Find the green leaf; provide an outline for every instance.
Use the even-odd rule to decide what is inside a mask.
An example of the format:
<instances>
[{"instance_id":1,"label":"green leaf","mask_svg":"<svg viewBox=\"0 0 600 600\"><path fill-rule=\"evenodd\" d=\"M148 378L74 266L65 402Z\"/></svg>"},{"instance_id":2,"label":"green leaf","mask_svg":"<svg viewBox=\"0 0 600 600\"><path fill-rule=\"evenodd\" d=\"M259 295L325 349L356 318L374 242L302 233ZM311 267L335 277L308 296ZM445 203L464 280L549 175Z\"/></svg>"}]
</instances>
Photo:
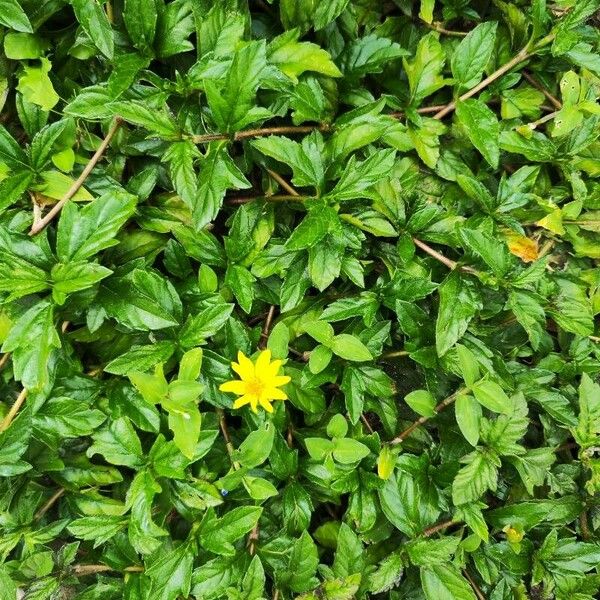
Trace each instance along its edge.
<instances>
[{"instance_id":1,"label":"green leaf","mask_svg":"<svg viewBox=\"0 0 600 600\"><path fill-rule=\"evenodd\" d=\"M427 600L476 600L476 597L467 580L462 577L458 570L448 565L433 565L420 569L421 584Z\"/></svg>"},{"instance_id":2,"label":"green leaf","mask_svg":"<svg viewBox=\"0 0 600 600\"><path fill-rule=\"evenodd\" d=\"M149 593L154 597L166 600L174 600L181 595L186 597L190 592L194 554L189 544L185 543L180 545L176 548L166 553L156 561L152 561L144 573L151 579L151 585Z\"/></svg>"},{"instance_id":3,"label":"green leaf","mask_svg":"<svg viewBox=\"0 0 600 600\"><path fill-rule=\"evenodd\" d=\"M236 459L245 467L252 468L259 466L267 459L271 452L273 445L275 430L272 424L267 421L264 426L250 433L238 448L235 455Z\"/></svg>"},{"instance_id":4,"label":"green leaf","mask_svg":"<svg viewBox=\"0 0 600 600\"><path fill-rule=\"evenodd\" d=\"M459 91L472 88L478 84L494 50L497 22L485 22L478 25L464 37L452 55L451 66L452 74L456 82Z\"/></svg>"},{"instance_id":5,"label":"green leaf","mask_svg":"<svg viewBox=\"0 0 600 600\"><path fill-rule=\"evenodd\" d=\"M285 137L275 136L271 136L252 141L252 146L265 155L284 163L292 169L293 175L292 183L296 186L303 187L312 186L317 189L322 188L324 176L322 161L315 144L311 144L308 138L301 144Z\"/></svg>"},{"instance_id":6,"label":"green leaf","mask_svg":"<svg viewBox=\"0 0 600 600\"><path fill-rule=\"evenodd\" d=\"M160 136L166 139L177 139L179 136L179 129L177 124L166 110L160 110L152 109L141 102L137 101L118 101L112 103L111 107L114 113L130 123L143 127L152 133Z\"/></svg>"},{"instance_id":7,"label":"green leaf","mask_svg":"<svg viewBox=\"0 0 600 600\"><path fill-rule=\"evenodd\" d=\"M438 356L442 356L464 335L470 322L481 307L481 301L475 284L455 271L447 277L439 288L440 305L436 323L436 348Z\"/></svg>"},{"instance_id":8,"label":"green leaf","mask_svg":"<svg viewBox=\"0 0 600 600\"><path fill-rule=\"evenodd\" d=\"M481 406L473 396L466 394L461 394L456 398L455 405L455 415L457 423L461 432L465 438L472 446L476 446L479 440L479 425L482 414Z\"/></svg>"},{"instance_id":9,"label":"green leaf","mask_svg":"<svg viewBox=\"0 0 600 600\"><path fill-rule=\"evenodd\" d=\"M330 207L324 206L316 206L310 210L299 226L294 229L294 231L286 243L286 249L294 251L309 248L321 241L324 237L338 225L339 221L336 211Z\"/></svg>"},{"instance_id":10,"label":"green leaf","mask_svg":"<svg viewBox=\"0 0 600 600\"><path fill-rule=\"evenodd\" d=\"M74 519L68 526L69 531L77 538L88 541L94 541L94 549L112 538L123 529L127 526L127 518L117 515L102 515L100 516L91 516Z\"/></svg>"},{"instance_id":11,"label":"green leaf","mask_svg":"<svg viewBox=\"0 0 600 600\"><path fill-rule=\"evenodd\" d=\"M234 308L234 304L215 304L199 312L193 316L190 316L182 328L179 337L179 342L183 347L188 348L204 343L208 337L214 336L225 324L228 320Z\"/></svg>"},{"instance_id":12,"label":"green leaf","mask_svg":"<svg viewBox=\"0 0 600 600\"><path fill-rule=\"evenodd\" d=\"M84 261L77 261L65 264L61 263L57 263L52 269L50 275L52 282L52 294L54 301L58 304L63 304L67 296L72 293L90 288L97 283L111 274L112 270L95 263L88 263Z\"/></svg>"},{"instance_id":13,"label":"green leaf","mask_svg":"<svg viewBox=\"0 0 600 600\"><path fill-rule=\"evenodd\" d=\"M489 410L499 413L510 414L513 408L513 404L508 396L498 384L490 380L483 379L473 384L471 389L475 397L480 404Z\"/></svg>"},{"instance_id":14,"label":"green leaf","mask_svg":"<svg viewBox=\"0 0 600 600\"><path fill-rule=\"evenodd\" d=\"M302 534L294 543L291 550L287 571L282 579L282 583L293 592L304 592L313 588L319 583L315 576L319 561L316 545L307 531L303 531Z\"/></svg>"},{"instance_id":15,"label":"green leaf","mask_svg":"<svg viewBox=\"0 0 600 600\"><path fill-rule=\"evenodd\" d=\"M176 191L188 206L193 207L197 191L197 179L194 167L194 159L201 155L193 143L189 140L184 141L176 142L171 144L163 156L163 161L168 162L169 168L170 176Z\"/></svg>"},{"instance_id":16,"label":"green leaf","mask_svg":"<svg viewBox=\"0 0 600 600\"><path fill-rule=\"evenodd\" d=\"M33 29L27 15L17 0L0 0L0 23L17 31L32 33Z\"/></svg>"},{"instance_id":17,"label":"green leaf","mask_svg":"<svg viewBox=\"0 0 600 600\"><path fill-rule=\"evenodd\" d=\"M395 59L409 55L408 51L404 49L397 43L385 37L379 36L374 34L370 34L359 38L347 44L341 55L341 68L347 78L358 78L371 73L380 73L386 65ZM324 5L319 4L319 7Z\"/></svg>"},{"instance_id":18,"label":"green leaf","mask_svg":"<svg viewBox=\"0 0 600 600\"><path fill-rule=\"evenodd\" d=\"M76 17L84 31L91 39L99 50L109 59L113 59L114 47L114 41L113 34L109 20L101 5L95 0L71 0L71 4L75 13Z\"/></svg>"},{"instance_id":19,"label":"green leaf","mask_svg":"<svg viewBox=\"0 0 600 600\"><path fill-rule=\"evenodd\" d=\"M52 82L47 74L51 71L52 66L51 62L46 58L40 58L40 66L32 65L25 65L17 86L17 90L22 93L25 99L29 102L40 106L43 110L48 111L52 109L58 102L60 98L54 89Z\"/></svg>"},{"instance_id":20,"label":"green leaf","mask_svg":"<svg viewBox=\"0 0 600 600\"><path fill-rule=\"evenodd\" d=\"M140 468L145 462L140 441L133 427L128 419L124 418L120 418L113 421L106 427L96 433L92 437L93 443L88 449L86 453L89 458L97 454L101 454L111 464L127 466L133 468Z\"/></svg>"},{"instance_id":21,"label":"green leaf","mask_svg":"<svg viewBox=\"0 0 600 600\"><path fill-rule=\"evenodd\" d=\"M597 444L598 437L600 434L600 386L591 379L587 373L582 373L581 382L579 388L579 414L577 427L572 429L576 442L583 448L587 448Z\"/></svg>"},{"instance_id":22,"label":"green leaf","mask_svg":"<svg viewBox=\"0 0 600 600\"><path fill-rule=\"evenodd\" d=\"M154 0L125 0L123 15L123 19L128 33L135 46L143 50L151 47L154 40L158 15L157 4Z\"/></svg>"},{"instance_id":23,"label":"green leaf","mask_svg":"<svg viewBox=\"0 0 600 600\"><path fill-rule=\"evenodd\" d=\"M329 53L312 42L298 42L299 31L292 30L275 38L270 42L267 53L268 62L273 64L293 81L297 82L300 75L307 71L315 72L332 77L340 77L341 73L333 62Z\"/></svg>"},{"instance_id":24,"label":"green leaf","mask_svg":"<svg viewBox=\"0 0 600 600\"><path fill-rule=\"evenodd\" d=\"M358 463L370 453L369 447L351 438L340 438L335 440L334 439L333 452L333 456L335 460L343 464L349 464Z\"/></svg>"},{"instance_id":25,"label":"green leaf","mask_svg":"<svg viewBox=\"0 0 600 600\"><path fill-rule=\"evenodd\" d=\"M234 549L232 543L238 540L252 529L258 521L262 512L262 508L249 506L240 506L229 511L221 518L217 518L212 514L209 513L202 522L199 531L199 540L201 545L212 552L226 556L234 554Z\"/></svg>"},{"instance_id":26,"label":"green leaf","mask_svg":"<svg viewBox=\"0 0 600 600\"><path fill-rule=\"evenodd\" d=\"M414 390L405 396L404 400L410 407L413 410L418 414L424 416L431 417L436 414L434 409L436 405L435 399L429 391L425 390Z\"/></svg>"},{"instance_id":27,"label":"green leaf","mask_svg":"<svg viewBox=\"0 0 600 600\"><path fill-rule=\"evenodd\" d=\"M420 39L418 43L415 56L413 60L403 59L404 68L407 74L410 90L410 101L412 106L419 106L423 99L432 94L446 84L446 82L441 74L445 61L445 56L441 45L435 33L431 32Z\"/></svg>"},{"instance_id":28,"label":"green leaf","mask_svg":"<svg viewBox=\"0 0 600 600\"><path fill-rule=\"evenodd\" d=\"M493 112L482 102L476 99L471 98L466 100L457 102L456 109L456 114L460 123L465 129L467 135L474 146L479 150L491 167L497 168L499 160L499 148L498 144L499 130L499 126L497 118Z\"/></svg>"},{"instance_id":29,"label":"green leaf","mask_svg":"<svg viewBox=\"0 0 600 600\"><path fill-rule=\"evenodd\" d=\"M340 334L335 336L331 344L331 350L338 356L347 360L355 361L359 362L371 360L373 358L367 347L357 338L349 334Z\"/></svg>"},{"instance_id":30,"label":"green leaf","mask_svg":"<svg viewBox=\"0 0 600 600\"><path fill-rule=\"evenodd\" d=\"M260 84L266 64L266 48L264 42L254 41L245 45L234 53L233 59L222 84L218 86L214 82L207 80L205 84L207 100L217 127L223 132L232 132L240 130L260 117L264 118L265 110L253 110L254 101L257 88Z\"/></svg>"},{"instance_id":31,"label":"green leaf","mask_svg":"<svg viewBox=\"0 0 600 600\"><path fill-rule=\"evenodd\" d=\"M4 40L4 50L6 57L14 60L33 59L37 59L42 56L44 51L48 46L47 42L39 36L31 33L18 33L10 32L5 35Z\"/></svg>"},{"instance_id":32,"label":"green leaf","mask_svg":"<svg viewBox=\"0 0 600 600\"><path fill-rule=\"evenodd\" d=\"M458 505L472 502L479 499L483 493L489 489L495 491L498 483L497 479L498 469L501 463L494 451L478 449L465 457L462 461L468 463L457 474L452 484L452 497L454 504Z\"/></svg>"},{"instance_id":33,"label":"green leaf","mask_svg":"<svg viewBox=\"0 0 600 600\"><path fill-rule=\"evenodd\" d=\"M387 176L393 165L395 156L395 151L391 150L381 150L374 153L368 158L361 162L356 161L354 156L351 157L344 170L340 179L335 186L325 197L339 201L354 199L358 197L368 197L368 188Z\"/></svg>"},{"instance_id":34,"label":"green leaf","mask_svg":"<svg viewBox=\"0 0 600 600\"><path fill-rule=\"evenodd\" d=\"M215 219L221 207L227 189L245 189L252 186L229 155L224 143L213 142L209 147L206 155L200 158L200 170L197 193L193 200L193 220L196 228L200 229Z\"/></svg>"}]
</instances>

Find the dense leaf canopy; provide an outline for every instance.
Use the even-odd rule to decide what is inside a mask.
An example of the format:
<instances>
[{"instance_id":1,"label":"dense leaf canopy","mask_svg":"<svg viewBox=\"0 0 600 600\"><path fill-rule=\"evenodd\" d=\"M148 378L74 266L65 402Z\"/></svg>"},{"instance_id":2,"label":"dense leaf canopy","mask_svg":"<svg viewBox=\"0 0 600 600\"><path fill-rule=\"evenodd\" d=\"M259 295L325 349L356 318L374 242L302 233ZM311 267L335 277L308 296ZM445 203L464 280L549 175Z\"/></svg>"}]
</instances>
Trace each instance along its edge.
<instances>
[{"instance_id":1,"label":"dense leaf canopy","mask_svg":"<svg viewBox=\"0 0 600 600\"><path fill-rule=\"evenodd\" d=\"M382 598L420 600L594 600L600 592L600 331L594 320L600 309L600 45L598 0L420 0L0 0L0 599L59 600L257 600Z\"/></svg>"}]
</instances>

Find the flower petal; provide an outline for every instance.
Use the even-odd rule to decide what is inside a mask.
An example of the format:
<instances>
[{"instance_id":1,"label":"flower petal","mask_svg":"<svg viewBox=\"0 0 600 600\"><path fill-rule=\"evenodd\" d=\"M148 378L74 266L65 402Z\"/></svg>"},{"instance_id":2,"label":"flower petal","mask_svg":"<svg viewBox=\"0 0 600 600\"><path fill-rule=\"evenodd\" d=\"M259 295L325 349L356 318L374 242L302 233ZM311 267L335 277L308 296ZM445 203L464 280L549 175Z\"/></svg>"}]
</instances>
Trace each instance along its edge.
<instances>
[{"instance_id":1,"label":"flower petal","mask_svg":"<svg viewBox=\"0 0 600 600\"><path fill-rule=\"evenodd\" d=\"M220 385L219 390L223 392L229 392L240 395L244 395L246 393L247 385L244 381L238 380L230 380Z\"/></svg>"},{"instance_id":2,"label":"flower petal","mask_svg":"<svg viewBox=\"0 0 600 600\"><path fill-rule=\"evenodd\" d=\"M280 376L276 376L272 378L269 382L270 385L276 387L282 386L287 384L291 381L291 377L289 376L282 375Z\"/></svg>"},{"instance_id":3,"label":"flower petal","mask_svg":"<svg viewBox=\"0 0 600 600\"><path fill-rule=\"evenodd\" d=\"M260 404L267 412L272 413L274 409L270 402L266 399L261 397L259 401L260 401Z\"/></svg>"},{"instance_id":4,"label":"flower petal","mask_svg":"<svg viewBox=\"0 0 600 600\"><path fill-rule=\"evenodd\" d=\"M234 371L239 375L241 379L246 380L252 379L254 377L255 369L254 365L250 359L245 356L243 352L239 351L238 354L238 363L232 362L231 366Z\"/></svg>"},{"instance_id":5,"label":"flower petal","mask_svg":"<svg viewBox=\"0 0 600 600\"><path fill-rule=\"evenodd\" d=\"M249 394L244 395L238 398L234 401L233 408L236 409L240 408L247 404L252 403L253 398L255 397Z\"/></svg>"},{"instance_id":6,"label":"flower petal","mask_svg":"<svg viewBox=\"0 0 600 600\"><path fill-rule=\"evenodd\" d=\"M274 387L265 388L261 395L261 399L264 398L280 400L287 400L288 398L285 392L278 388Z\"/></svg>"},{"instance_id":7,"label":"flower petal","mask_svg":"<svg viewBox=\"0 0 600 600\"><path fill-rule=\"evenodd\" d=\"M262 377L269 368L271 357L271 350L267 349L261 352L258 357L255 366L255 372L257 375Z\"/></svg>"},{"instance_id":8,"label":"flower petal","mask_svg":"<svg viewBox=\"0 0 600 600\"><path fill-rule=\"evenodd\" d=\"M276 376L283 362L283 361L279 359L275 360L269 364L265 371L265 375L269 377L273 377Z\"/></svg>"}]
</instances>

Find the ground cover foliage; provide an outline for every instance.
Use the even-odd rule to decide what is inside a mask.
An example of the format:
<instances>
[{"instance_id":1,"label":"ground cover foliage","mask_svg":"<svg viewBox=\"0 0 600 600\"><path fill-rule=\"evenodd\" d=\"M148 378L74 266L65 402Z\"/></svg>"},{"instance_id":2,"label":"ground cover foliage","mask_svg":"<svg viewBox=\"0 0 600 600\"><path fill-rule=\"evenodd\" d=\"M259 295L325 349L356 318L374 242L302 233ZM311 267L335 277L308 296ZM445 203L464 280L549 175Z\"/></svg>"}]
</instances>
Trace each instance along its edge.
<instances>
[{"instance_id":1,"label":"ground cover foliage","mask_svg":"<svg viewBox=\"0 0 600 600\"><path fill-rule=\"evenodd\" d=\"M600 467L600 336L594 317L600 310L600 105L598 1L528 1L225 0L0 0L0 338L2 342L0 428L0 598L107 600L384 598L420 600L591 599L599 595ZM233 407L231 362L242 352L254 361L265 348L282 364L287 400L273 400L274 412Z\"/></svg>"}]
</instances>

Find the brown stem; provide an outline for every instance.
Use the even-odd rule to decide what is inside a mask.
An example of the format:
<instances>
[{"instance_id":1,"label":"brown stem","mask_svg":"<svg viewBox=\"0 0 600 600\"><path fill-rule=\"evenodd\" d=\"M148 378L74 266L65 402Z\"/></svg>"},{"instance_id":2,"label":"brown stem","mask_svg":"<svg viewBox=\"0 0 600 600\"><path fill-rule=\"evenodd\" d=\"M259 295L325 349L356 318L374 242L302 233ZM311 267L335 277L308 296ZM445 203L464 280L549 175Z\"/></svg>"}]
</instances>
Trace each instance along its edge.
<instances>
[{"instance_id":1,"label":"brown stem","mask_svg":"<svg viewBox=\"0 0 600 600\"><path fill-rule=\"evenodd\" d=\"M452 270L456 268L457 264L458 263L446 257L432 248L430 246L418 239L413 237L414 244L423 250L428 254Z\"/></svg>"},{"instance_id":2,"label":"brown stem","mask_svg":"<svg viewBox=\"0 0 600 600\"><path fill-rule=\"evenodd\" d=\"M272 321L275 313L275 306L271 305L267 314L261 335L261 340L258 345L263 349L266 347L266 342L268 339Z\"/></svg>"},{"instance_id":3,"label":"brown stem","mask_svg":"<svg viewBox=\"0 0 600 600\"><path fill-rule=\"evenodd\" d=\"M523 62L530 57L528 47L524 47L515 57L494 72L475 86L460 96L458 101L463 101L473 96L503 75L519 64ZM444 108L434 115L434 119L441 119L456 108L456 101L452 101L444 107Z\"/></svg>"},{"instance_id":4,"label":"brown stem","mask_svg":"<svg viewBox=\"0 0 600 600\"><path fill-rule=\"evenodd\" d=\"M104 153L110 142L123 121L117 116L100 145L79 176L59 202L38 222L34 223L29 233L30 236L36 235L43 230L62 209L65 204L73 197L82 186L89 175Z\"/></svg>"},{"instance_id":5,"label":"brown stem","mask_svg":"<svg viewBox=\"0 0 600 600\"><path fill-rule=\"evenodd\" d=\"M72 571L75 575L79 576L83 576L106 572L115 571L115 570L107 565L101 564L95 564L83 565L79 564L72 567ZM144 567L137 565L133 565L125 568L122 572L137 572L139 573L144 571Z\"/></svg>"},{"instance_id":6,"label":"brown stem","mask_svg":"<svg viewBox=\"0 0 600 600\"><path fill-rule=\"evenodd\" d=\"M438 532L444 530L452 525L458 522L450 518L450 520L445 521L432 526L424 530L421 535L424 537L429 537Z\"/></svg>"},{"instance_id":7,"label":"brown stem","mask_svg":"<svg viewBox=\"0 0 600 600\"><path fill-rule=\"evenodd\" d=\"M62 496L66 490L63 488L59 488L40 509L36 513L34 519L37 520L41 519L47 512Z\"/></svg>"},{"instance_id":8,"label":"brown stem","mask_svg":"<svg viewBox=\"0 0 600 600\"><path fill-rule=\"evenodd\" d=\"M479 600L486 600L486 599L479 587L467 570L466 568L462 570L465 577L466 577L474 591L478 599Z\"/></svg>"},{"instance_id":9,"label":"brown stem","mask_svg":"<svg viewBox=\"0 0 600 600\"><path fill-rule=\"evenodd\" d=\"M524 62L540 49L549 44L554 40L555 34L551 33L540 40L530 48L529 44L523 48L509 61L502 66L471 89L466 92L459 97L459 101L463 101L475 95L516 66ZM434 115L434 119L441 119L456 108L456 101L453 101L448 104L440 111Z\"/></svg>"},{"instance_id":10,"label":"brown stem","mask_svg":"<svg viewBox=\"0 0 600 600\"><path fill-rule=\"evenodd\" d=\"M291 195L296 197L300 195L291 185L287 183L283 177L271 169L267 169L267 171L271 177L277 181L282 188Z\"/></svg>"},{"instance_id":11,"label":"brown stem","mask_svg":"<svg viewBox=\"0 0 600 600\"><path fill-rule=\"evenodd\" d=\"M424 23L426 27L434 31L436 31L442 34L457 37L465 37L468 33L459 31L449 30L443 27L444 26L440 23L435 22L430 24L428 23Z\"/></svg>"},{"instance_id":12,"label":"brown stem","mask_svg":"<svg viewBox=\"0 0 600 600\"><path fill-rule=\"evenodd\" d=\"M427 244L418 239L413 237L414 244L423 250L428 254L452 270L458 267L458 263L446 257L431 247ZM479 271L478 271L472 267L464 265L460 265L460 270L476 275L479 275Z\"/></svg>"},{"instance_id":13,"label":"brown stem","mask_svg":"<svg viewBox=\"0 0 600 600\"><path fill-rule=\"evenodd\" d=\"M11 355L9 354L11 353L5 353L0 359L0 370L4 367L9 360Z\"/></svg>"},{"instance_id":14,"label":"brown stem","mask_svg":"<svg viewBox=\"0 0 600 600\"><path fill-rule=\"evenodd\" d=\"M556 109L560 110L562 107L562 103L554 96L538 81L530 74L524 70L522 73L523 77L534 87L544 94L544 95L548 100L554 107Z\"/></svg>"},{"instance_id":15,"label":"brown stem","mask_svg":"<svg viewBox=\"0 0 600 600\"><path fill-rule=\"evenodd\" d=\"M0 433L6 430L11 424L24 402L27 396L27 390L23 389L19 394L17 398L4 418L0 424Z\"/></svg>"},{"instance_id":16,"label":"brown stem","mask_svg":"<svg viewBox=\"0 0 600 600\"><path fill-rule=\"evenodd\" d=\"M584 510L580 515L579 519L581 532L583 540L587 541L591 539L592 535L589 528L587 512Z\"/></svg>"},{"instance_id":17,"label":"brown stem","mask_svg":"<svg viewBox=\"0 0 600 600\"><path fill-rule=\"evenodd\" d=\"M258 521L250 533L248 537L248 551L251 556L255 555L260 533L259 523Z\"/></svg>"},{"instance_id":18,"label":"brown stem","mask_svg":"<svg viewBox=\"0 0 600 600\"><path fill-rule=\"evenodd\" d=\"M259 200L264 200L270 202L282 202L295 200L296 201L303 201L312 198L311 196L285 195L272 195L270 196L262 195L257 196L235 197L226 199L225 202L230 205L238 205L256 201Z\"/></svg>"},{"instance_id":19,"label":"brown stem","mask_svg":"<svg viewBox=\"0 0 600 600\"><path fill-rule=\"evenodd\" d=\"M386 359L400 357L408 356L410 352L403 350L399 350L397 351L393 351L385 353L380 356L381 359Z\"/></svg>"},{"instance_id":20,"label":"brown stem","mask_svg":"<svg viewBox=\"0 0 600 600\"><path fill-rule=\"evenodd\" d=\"M325 132L330 130L330 125L326 124L318 124L320 125L296 126L280 126L252 129L240 131L230 134L204 134L191 136L190 138L194 143L199 144L219 140L226 140L237 141L249 138L260 137L272 135L309 133L316 130Z\"/></svg>"},{"instance_id":21,"label":"brown stem","mask_svg":"<svg viewBox=\"0 0 600 600\"><path fill-rule=\"evenodd\" d=\"M406 439L419 427L428 421L432 417L426 416L422 416L414 422L407 428L392 440L390 444L394 445L402 443ZM435 413L437 414L454 402L456 398L463 390L460 390L441 401L434 409Z\"/></svg>"},{"instance_id":22,"label":"brown stem","mask_svg":"<svg viewBox=\"0 0 600 600\"><path fill-rule=\"evenodd\" d=\"M228 430L225 414L223 409L217 408L216 411L219 418L219 423L222 434L225 441L227 451L231 461L234 470L238 470L240 467L239 463L233 459L235 451L235 449L231 441Z\"/></svg>"},{"instance_id":23,"label":"brown stem","mask_svg":"<svg viewBox=\"0 0 600 600\"><path fill-rule=\"evenodd\" d=\"M371 435L372 433L373 435L374 431L368 420L365 415L361 413L361 419L363 423Z\"/></svg>"},{"instance_id":24,"label":"brown stem","mask_svg":"<svg viewBox=\"0 0 600 600\"><path fill-rule=\"evenodd\" d=\"M557 115L559 111L555 111L545 115L539 119L535 121L530 123L527 125L531 130L535 130L538 126L547 122L551 120Z\"/></svg>"}]
</instances>

